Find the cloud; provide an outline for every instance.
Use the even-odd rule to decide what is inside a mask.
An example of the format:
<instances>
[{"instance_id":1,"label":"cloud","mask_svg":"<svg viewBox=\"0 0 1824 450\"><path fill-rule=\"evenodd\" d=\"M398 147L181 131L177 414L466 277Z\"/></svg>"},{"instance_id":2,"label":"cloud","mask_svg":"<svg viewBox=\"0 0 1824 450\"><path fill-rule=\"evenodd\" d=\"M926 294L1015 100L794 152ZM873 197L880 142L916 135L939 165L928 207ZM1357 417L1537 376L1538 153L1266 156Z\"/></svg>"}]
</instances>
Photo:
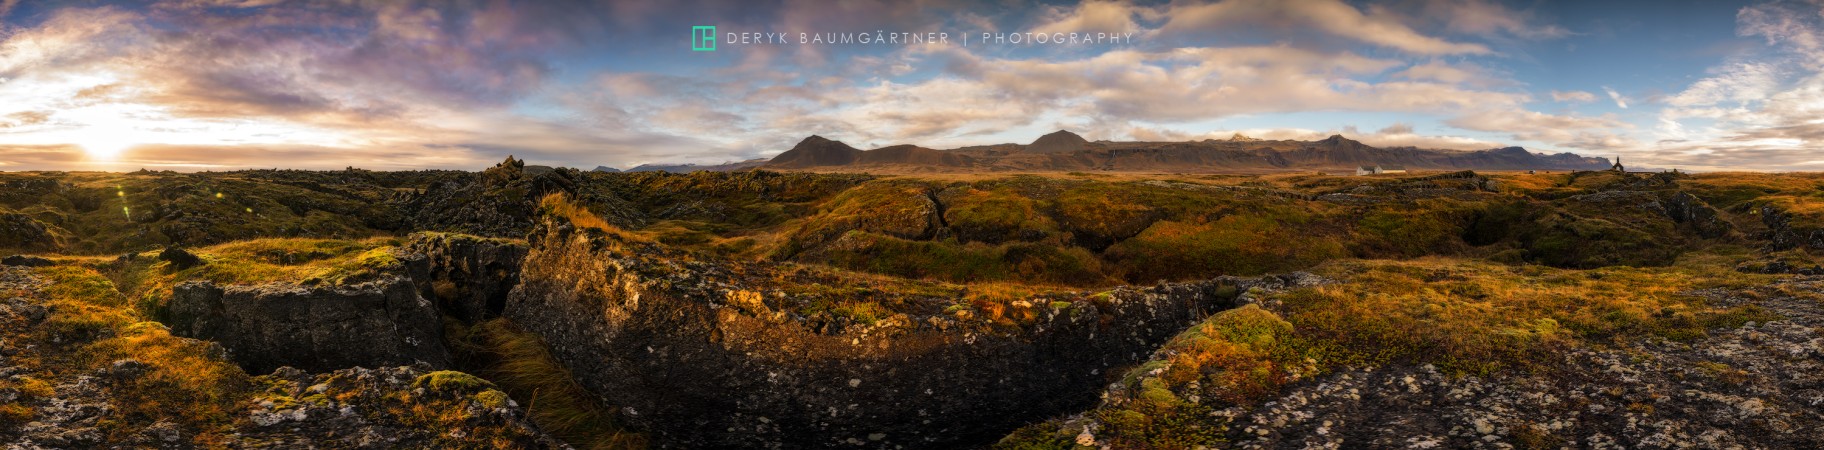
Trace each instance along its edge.
<instances>
[{"instance_id":1,"label":"cloud","mask_svg":"<svg viewBox=\"0 0 1824 450\"><path fill-rule=\"evenodd\" d=\"M1322 130L1295 128L1263 128L1220 130L1199 133L1182 131L1165 127L1134 126L1125 130L1125 136L1135 140L1161 142L1194 141L1207 139L1224 140L1238 134L1257 139L1274 140L1320 140L1333 135L1341 135L1370 145L1382 147L1409 147L1454 150L1478 150L1501 147L1507 145L1503 143L1459 136L1417 134L1411 125L1397 123L1372 132L1364 132L1353 126L1344 126L1332 129Z\"/></svg>"},{"instance_id":2,"label":"cloud","mask_svg":"<svg viewBox=\"0 0 1824 450\"><path fill-rule=\"evenodd\" d=\"M988 143L1027 128L1063 126L1105 138L1178 133L1175 128L1227 118L1286 113L1370 112L1457 119L1463 130L1540 139L1582 149L1618 144L1594 120L1554 134L1553 117L1525 110L1532 97L1495 58L1502 39L1550 39L1563 31L1495 3L1412 2L1360 7L1337 0L1234 0L1140 5L1122 0L995 11L958 0L807 2L720 4L704 0L648 0L577 2L348 2L317 3L258 0L163 1L144 8L54 8L41 24L0 37L0 87L0 142L33 152L81 150L68 145L86 131L119 130L147 143L125 153L130 163L177 167L266 166L260 158L339 161L385 157L395 166L477 167L510 153L545 163L578 165L721 161L776 153L807 134L823 134L861 145L916 143L939 147ZM1004 50L950 47L875 49L809 46L744 48L737 52L658 54L650 48L698 22L754 31L841 29L913 31L956 27L1049 31L1132 31L1146 36L1139 45L1085 49ZM1495 144L1481 138L1419 135L1410 123L1361 134L1373 144L1482 149ZM0 150L0 161L28 159L7 154Z\"/></svg>"},{"instance_id":3,"label":"cloud","mask_svg":"<svg viewBox=\"0 0 1824 450\"><path fill-rule=\"evenodd\" d=\"M1554 101L1563 102L1575 102L1584 103L1596 101L1595 95L1586 91L1562 91L1553 90L1549 94Z\"/></svg>"},{"instance_id":4,"label":"cloud","mask_svg":"<svg viewBox=\"0 0 1824 450\"><path fill-rule=\"evenodd\" d=\"M1665 107L1660 110L1657 130L1662 139L1656 144L1654 158L1702 167L1760 168L1766 170L1818 169L1818 150L1824 143L1824 93L1824 45L1824 6L1777 2L1744 7L1737 14L1737 33L1742 36L1762 38L1771 49L1770 53L1732 59L1709 70L1709 75L1664 99Z\"/></svg>"},{"instance_id":5,"label":"cloud","mask_svg":"<svg viewBox=\"0 0 1824 450\"><path fill-rule=\"evenodd\" d=\"M1631 139L1614 132L1631 126L1613 117L1587 117L1550 114L1523 110L1489 109L1472 112L1444 122L1453 127L1469 130L1506 133L1516 140L1544 142L1567 147L1590 150L1623 148L1636 145Z\"/></svg>"},{"instance_id":6,"label":"cloud","mask_svg":"<svg viewBox=\"0 0 1824 450\"><path fill-rule=\"evenodd\" d=\"M1627 100L1623 96L1613 89L1607 86L1603 86L1602 88L1610 99L1620 108L1624 109L1628 108Z\"/></svg>"},{"instance_id":7,"label":"cloud","mask_svg":"<svg viewBox=\"0 0 1824 450\"><path fill-rule=\"evenodd\" d=\"M1529 11L1517 11L1498 3L1482 0L1430 0L1423 9L1432 17L1444 23L1449 31L1482 35L1492 35L1503 34L1524 39L1536 40L1560 38L1570 35L1570 31L1555 25L1537 23L1533 13Z\"/></svg>"},{"instance_id":8,"label":"cloud","mask_svg":"<svg viewBox=\"0 0 1824 450\"><path fill-rule=\"evenodd\" d=\"M693 139L640 136L638 130L609 133L582 127L552 127L511 111L546 88L552 70L542 57L567 36L563 20L529 23L549 18L544 3L508 9L501 3L474 9L438 8L403 2L367 4L314 4L249 2L165 2L140 11L112 7L54 9L41 24L0 38L0 139L19 148L81 151L67 144L104 131L133 137L140 145L124 154L126 164L213 167L247 158L222 158L217 150L244 148L251 154L274 155L268 151L294 150L304 155L340 150L343 162L388 155L403 159L372 164L427 167L460 160L477 166L495 158L470 149L545 155L557 163L595 163L593 151L658 143L716 149ZM517 135L521 129L539 129L551 135ZM276 158L290 165L309 163L295 158ZM21 160L17 154L0 154L0 160Z\"/></svg>"},{"instance_id":9,"label":"cloud","mask_svg":"<svg viewBox=\"0 0 1824 450\"><path fill-rule=\"evenodd\" d=\"M1404 18L1386 8L1371 8L1367 13L1339 0L1225 0L1213 3L1182 2L1173 4L1160 15L1169 18L1158 31L1162 34L1192 34L1214 30L1263 27L1267 29L1291 34L1308 33L1312 31L1414 54L1431 55L1492 54L1492 50L1481 44L1450 41L1420 33L1404 23Z\"/></svg>"},{"instance_id":10,"label":"cloud","mask_svg":"<svg viewBox=\"0 0 1824 450\"><path fill-rule=\"evenodd\" d=\"M1124 1L1090 0L1077 6L1074 10L1051 6L1044 15L1044 23L1032 29L1032 33L1061 33L1084 32L1124 33L1140 31L1141 26L1132 19L1137 12L1132 5Z\"/></svg>"}]
</instances>

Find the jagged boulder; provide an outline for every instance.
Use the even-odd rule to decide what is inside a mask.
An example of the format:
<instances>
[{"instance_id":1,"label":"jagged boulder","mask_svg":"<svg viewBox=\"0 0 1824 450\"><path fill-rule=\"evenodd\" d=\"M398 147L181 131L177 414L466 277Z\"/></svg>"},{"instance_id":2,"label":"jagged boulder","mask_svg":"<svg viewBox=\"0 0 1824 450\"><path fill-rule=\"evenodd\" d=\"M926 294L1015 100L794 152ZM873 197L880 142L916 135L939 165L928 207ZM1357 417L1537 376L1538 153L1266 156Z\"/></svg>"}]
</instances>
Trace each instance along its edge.
<instances>
[{"instance_id":1,"label":"jagged boulder","mask_svg":"<svg viewBox=\"0 0 1824 450\"><path fill-rule=\"evenodd\" d=\"M942 448L985 444L1022 424L1093 404L1111 372L1140 360L1165 339L1209 313L1229 306L1238 293L1232 284L1217 281L1173 284L989 304L978 312L960 299L906 294L917 289L852 286L833 279L804 289L776 282L793 276L770 264L703 261L611 232L579 228L563 218L552 218L533 231L520 285L510 294L505 316L541 337L584 387L624 410L628 420L650 431L659 445L690 448L721 447L823 448L852 446ZM851 298L819 298L834 303L899 304L901 309L865 308L867 318L848 322L821 322L806 309L821 303L796 300L829 292L852 292ZM1019 313L1018 323L991 322L986 316Z\"/></svg>"},{"instance_id":2,"label":"jagged boulder","mask_svg":"<svg viewBox=\"0 0 1824 450\"><path fill-rule=\"evenodd\" d=\"M165 321L176 335L217 341L230 351L232 359L252 373L265 373L286 365L319 372L358 366L406 365L421 362L438 369L450 365L450 354L442 345L442 326L433 303L419 296L413 284L404 277L390 276L375 281L349 286L304 287L280 283L252 286L218 286L209 282L186 282L174 288Z\"/></svg>"},{"instance_id":3,"label":"jagged boulder","mask_svg":"<svg viewBox=\"0 0 1824 450\"><path fill-rule=\"evenodd\" d=\"M442 312L465 322L474 322L500 315L510 291L519 281L519 267L528 250L523 243L501 239L445 233L416 233L400 250L400 256L421 296L435 301Z\"/></svg>"}]
</instances>

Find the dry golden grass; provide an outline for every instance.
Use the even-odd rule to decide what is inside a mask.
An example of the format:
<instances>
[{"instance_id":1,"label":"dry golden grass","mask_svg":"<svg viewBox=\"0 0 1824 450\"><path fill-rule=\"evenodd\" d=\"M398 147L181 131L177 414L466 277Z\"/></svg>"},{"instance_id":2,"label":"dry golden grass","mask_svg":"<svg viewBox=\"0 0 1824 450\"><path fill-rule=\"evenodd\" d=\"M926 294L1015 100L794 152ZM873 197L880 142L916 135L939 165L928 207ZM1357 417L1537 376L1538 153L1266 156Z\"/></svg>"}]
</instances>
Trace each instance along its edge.
<instances>
[{"instance_id":1,"label":"dry golden grass","mask_svg":"<svg viewBox=\"0 0 1824 450\"><path fill-rule=\"evenodd\" d=\"M86 372L110 367L115 360L132 359L147 365L142 375L121 381L108 400L116 413L101 425L114 441L126 440L139 428L161 420L174 420L198 434L189 437L195 444L207 446L217 441L237 412L237 407L246 397L246 374L238 367L217 357L206 342L176 338L164 327L131 308L123 307L124 298L107 278L89 268L64 266L40 268L37 274L53 284L46 290L54 313L41 328L43 342L61 342L72 347L51 353L53 359L43 362L59 371Z\"/></svg>"}]
</instances>

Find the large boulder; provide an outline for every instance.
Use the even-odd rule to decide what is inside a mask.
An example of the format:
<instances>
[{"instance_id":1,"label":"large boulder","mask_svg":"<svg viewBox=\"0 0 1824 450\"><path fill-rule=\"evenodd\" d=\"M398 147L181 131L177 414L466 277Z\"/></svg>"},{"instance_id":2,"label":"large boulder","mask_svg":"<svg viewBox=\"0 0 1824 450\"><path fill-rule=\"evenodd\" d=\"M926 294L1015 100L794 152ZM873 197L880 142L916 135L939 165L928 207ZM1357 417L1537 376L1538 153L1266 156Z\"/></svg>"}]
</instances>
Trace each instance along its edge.
<instances>
[{"instance_id":1,"label":"large boulder","mask_svg":"<svg viewBox=\"0 0 1824 450\"><path fill-rule=\"evenodd\" d=\"M1092 405L1111 374L1142 359L1163 341L1210 312L1228 307L1237 295L1233 282L1213 281L973 304L954 297L908 293L930 287L865 285L824 277L815 285L787 283L801 273L773 264L699 260L649 243L551 218L534 231L519 285L510 296L504 316L538 334L583 386L626 413L626 419L649 431L659 446L690 448L962 447L989 443L1017 426ZM820 320L819 304L874 305L848 310L858 321Z\"/></svg>"},{"instance_id":2,"label":"large boulder","mask_svg":"<svg viewBox=\"0 0 1824 450\"><path fill-rule=\"evenodd\" d=\"M219 286L209 282L186 282L175 287L166 316L173 332L182 336L217 341L230 351L232 359L252 373L266 373L284 365L319 372L359 366L366 367L405 365L421 362L437 369L450 366L450 356L443 344L441 323L434 305L420 296L412 283L404 277L390 276L378 280L351 286L306 287L281 283L252 286Z\"/></svg>"}]
</instances>

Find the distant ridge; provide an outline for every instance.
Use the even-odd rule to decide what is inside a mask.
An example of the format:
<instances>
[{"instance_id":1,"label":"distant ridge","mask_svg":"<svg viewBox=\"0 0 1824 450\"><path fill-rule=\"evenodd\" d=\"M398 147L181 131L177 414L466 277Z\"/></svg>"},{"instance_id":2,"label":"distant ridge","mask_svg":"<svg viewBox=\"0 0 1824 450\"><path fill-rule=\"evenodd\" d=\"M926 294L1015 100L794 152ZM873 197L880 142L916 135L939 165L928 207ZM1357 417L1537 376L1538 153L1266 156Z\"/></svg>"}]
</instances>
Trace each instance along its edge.
<instances>
[{"instance_id":1,"label":"distant ridge","mask_svg":"<svg viewBox=\"0 0 1824 450\"><path fill-rule=\"evenodd\" d=\"M814 135L803 140L791 149L777 156L763 166L770 168L787 169L857 165L867 166L896 165L947 167L961 167L971 165L974 158L957 152L942 151L906 144L890 146L871 150L859 150L840 142Z\"/></svg>"},{"instance_id":2,"label":"distant ridge","mask_svg":"<svg viewBox=\"0 0 1824 450\"><path fill-rule=\"evenodd\" d=\"M759 167L768 161L765 159L754 159L745 161L711 165L685 164L644 164L625 170L626 173L647 172L689 173L697 171L726 172L745 170ZM602 168L598 167L598 172Z\"/></svg>"},{"instance_id":3,"label":"distant ridge","mask_svg":"<svg viewBox=\"0 0 1824 450\"><path fill-rule=\"evenodd\" d=\"M865 151L818 135L806 137L790 149L769 160L754 160L714 166L646 164L626 171L631 172L658 170L672 172L744 170L748 169L840 171L871 170L926 172L1069 171L1133 171L1199 173L1246 171L1307 170L1352 170L1361 166L1399 166L1414 170L1603 170L1610 167L1609 159L1565 153L1552 154L1536 153L1518 146L1472 151L1373 146L1338 134L1312 141L1258 139L1236 133L1228 139L1181 142L1091 142L1072 132L1060 130L1042 136L1028 144L1003 144L940 150L905 143Z\"/></svg>"}]
</instances>

